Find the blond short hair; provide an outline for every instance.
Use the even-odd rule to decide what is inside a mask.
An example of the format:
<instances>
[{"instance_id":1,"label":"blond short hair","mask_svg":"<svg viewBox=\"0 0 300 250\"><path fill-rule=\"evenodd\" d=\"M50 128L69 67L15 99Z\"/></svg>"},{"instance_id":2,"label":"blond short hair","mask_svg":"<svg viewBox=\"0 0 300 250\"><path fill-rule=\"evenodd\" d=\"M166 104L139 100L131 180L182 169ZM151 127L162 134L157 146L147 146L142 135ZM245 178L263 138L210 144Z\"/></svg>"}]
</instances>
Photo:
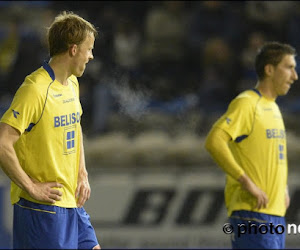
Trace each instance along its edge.
<instances>
[{"instance_id":1,"label":"blond short hair","mask_svg":"<svg viewBox=\"0 0 300 250\"><path fill-rule=\"evenodd\" d=\"M71 12L64 11L57 15L54 21L48 29L47 36L50 57L66 52L72 44L77 44L77 45L81 44L89 33L93 34L96 39L98 33L94 25L84 19L78 15Z\"/></svg>"}]
</instances>

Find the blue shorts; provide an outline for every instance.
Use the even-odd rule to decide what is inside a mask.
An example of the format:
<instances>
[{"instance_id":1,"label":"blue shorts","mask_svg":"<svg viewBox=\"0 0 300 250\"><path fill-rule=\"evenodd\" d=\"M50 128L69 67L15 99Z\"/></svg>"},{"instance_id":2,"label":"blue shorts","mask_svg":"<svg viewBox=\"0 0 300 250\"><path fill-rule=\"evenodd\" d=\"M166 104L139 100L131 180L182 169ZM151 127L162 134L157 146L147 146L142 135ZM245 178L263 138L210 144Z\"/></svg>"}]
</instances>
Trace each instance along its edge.
<instances>
[{"instance_id":1,"label":"blue shorts","mask_svg":"<svg viewBox=\"0 0 300 250\"><path fill-rule=\"evenodd\" d=\"M270 215L262 213L247 211L241 210L243 211L234 211L228 220L233 227L234 232L231 239L233 249L285 249L285 231L286 225L284 217Z\"/></svg>"},{"instance_id":2,"label":"blue shorts","mask_svg":"<svg viewBox=\"0 0 300 250\"><path fill-rule=\"evenodd\" d=\"M98 243L94 229L90 222L90 217L83 208L65 208L54 206L34 203L21 198L20 201L14 204L13 239L13 248L18 249L91 249L97 245Z\"/></svg>"}]
</instances>

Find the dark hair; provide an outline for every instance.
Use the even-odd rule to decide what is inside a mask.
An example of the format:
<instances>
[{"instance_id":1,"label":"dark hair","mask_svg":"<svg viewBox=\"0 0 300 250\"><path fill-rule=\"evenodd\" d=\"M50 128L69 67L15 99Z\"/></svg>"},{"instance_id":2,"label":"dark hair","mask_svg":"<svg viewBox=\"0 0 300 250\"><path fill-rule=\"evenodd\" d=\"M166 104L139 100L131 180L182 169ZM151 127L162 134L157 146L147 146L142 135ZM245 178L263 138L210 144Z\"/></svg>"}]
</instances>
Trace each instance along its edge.
<instances>
[{"instance_id":1,"label":"dark hair","mask_svg":"<svg viewBox=\"0 0 300 250\"><path fill-rule=\"evenodd\" d=\"M278 42L267 42L262 46L258 52L255 59L255 69L259 80L260 80L264 79L265 75L265 67L268 63L269 64L276 66L279 64L285 55L292 55L296 56L296 49L291 46L287 44L283 44Z\"/></svg>"},{"instance_id":2,"label":"dark hair","mask_svg":"<svg viewBox=\"0 0 300 250\"><path fill-rule=\"evenodd\" d=\"M71 12L64 11L56 17L54 21L48 29L48 34L47 32L50 57L67 51L70 45L74 44L78 45L82 43L88 34L89 33L93 33L95 38L97 37L98 33L95 27L90 23L81 17Z\"/></svg>"}]
</instances>

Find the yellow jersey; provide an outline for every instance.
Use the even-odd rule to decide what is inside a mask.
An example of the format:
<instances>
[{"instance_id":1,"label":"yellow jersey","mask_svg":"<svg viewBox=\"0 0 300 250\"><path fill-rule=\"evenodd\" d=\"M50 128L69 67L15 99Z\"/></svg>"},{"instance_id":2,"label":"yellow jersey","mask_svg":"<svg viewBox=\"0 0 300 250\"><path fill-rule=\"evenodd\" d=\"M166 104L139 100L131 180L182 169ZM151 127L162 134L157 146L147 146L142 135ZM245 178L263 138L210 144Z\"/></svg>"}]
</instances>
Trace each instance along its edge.
<instances>
[{"instance_id":1,"label":"yellow jersey","mask_svg":"<svg viewBox=\"0 0 300 250\"><path fill-rule=\"evenodd\" d=\"M269 201L267 208L255 209L256 200L250 193L243 189L240 183L229 175L226 176L225 201L229 217L234 210L244 210L264 213L272 215L284 216L286 211L285 204L285 193L287 185L288 168L287 163L286 134L282 116L278 106L274 99L268 99L260 94L257 89L243 91L231 102L226 113L213 125L227 132L232 138L229 146L236 161L256 185L267 194Z\"/></svg>"},{"instance_id":2,"label":"yellow jersey","mask_svg":"<svg viewBox=\"0 0 300 250\"><path fill-rule=\"evenodd\" d=\"M27 76L22 84L17 91L14 97L10 107L2 117L1 122L8 124L18 130L21 134L19 139L14 145L17 156L21 166L26 173L31 177L41 182L57 182L63 184L63 188L60 189L63 193L61 201L56 201L54 205L62 207L76 207L76 203L75 192L77 183L80 155L80 123L82 112L82 108L79 99L79 85L76 76L69 77L67 86L63 85L55 79L54 73L50 66L45 62L43 66ZM29 196L29 194L18 187L15 183L11 182L11 200L12 204L16 203L21 197L30 201L43 204L47 204L38 201Z\"/></svg>"}]
</instances>

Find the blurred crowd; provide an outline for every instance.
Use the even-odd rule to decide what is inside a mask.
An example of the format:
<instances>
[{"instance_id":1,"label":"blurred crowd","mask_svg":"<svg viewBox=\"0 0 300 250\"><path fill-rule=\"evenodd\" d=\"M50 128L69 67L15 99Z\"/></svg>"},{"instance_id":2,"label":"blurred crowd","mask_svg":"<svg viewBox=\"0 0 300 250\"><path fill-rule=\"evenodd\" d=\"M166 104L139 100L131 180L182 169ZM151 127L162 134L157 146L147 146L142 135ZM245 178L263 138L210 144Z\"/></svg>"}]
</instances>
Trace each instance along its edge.
<instances>
[{"instance_id":1,"label":"blurred crowd","mask_svg":"<svg viewBox=\"0 0 300 250\"><path fill-rule=\"evenodd\" d=\"M300 52L300 37L298 33L298 25L300 21L300 2L294 1L146 1L0 1L0 115L8 108L14 94L26 76L39 67L44 60L50 60L47 52L46 29L61 10L73 11L93 23L99 31L99 38L95 41L94 60L89 63L83 76L79 79L81 100L84 111L83 125L90 135L105 133L110 130L108 119L113 114L124 114L134 119L138 119L148 112L159 112L166 115L175 115L195 111L205 117L215 113L219 114L225 111L229 101L241 91L255 86L257 80L254 68L254 58L258 48L266 41L275 40L293 45ZM300 88L296 83L286 98L279 98L278 102L285 111L294 114L300 113Z\"/></svg>"}]
</instances>

